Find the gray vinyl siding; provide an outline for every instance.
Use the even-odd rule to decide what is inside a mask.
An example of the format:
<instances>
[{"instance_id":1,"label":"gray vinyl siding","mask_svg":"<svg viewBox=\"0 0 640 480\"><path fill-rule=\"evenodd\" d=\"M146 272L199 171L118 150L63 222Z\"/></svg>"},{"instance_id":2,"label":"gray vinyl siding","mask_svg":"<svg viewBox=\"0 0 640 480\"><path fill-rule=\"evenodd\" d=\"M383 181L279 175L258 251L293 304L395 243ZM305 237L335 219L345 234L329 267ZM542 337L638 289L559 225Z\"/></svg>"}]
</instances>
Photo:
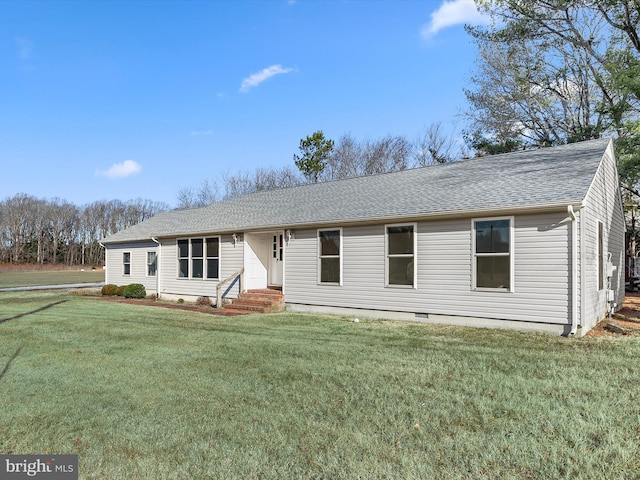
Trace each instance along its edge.
<instances>
[{"instance_id":1,"label":"gray vinyl siding","mask_svg":"<svg viewBox=\"0 0 640 480\"><path fill-rule=\"evenodd\" d=\"M576 225L577 235L576 261L577 265L576 272L576 276L575 280L577 284L577 307L576 311L577 315L577 321L578 325L581 325L581 320L583 316L584 304L583 300L584 292L584 285L582 280L584 271L583 258L584 240L582 235L584 219L584 210L576 211ZM569 262L571 262L571 257L569 257Z\"/></svg>"},{"instance_id":2,"label":"gray vinyl siding","mask_svg":"<svg viewBox=\"0 0 640 480\"><path fill-rule=\"evenodd\" d=\"M135 242L123 244L115 244L107 246L105 253L106 261L105 284L126 285L134 283L139 283L145 286L146 291L156 291L156 276L151 277L147 276L147 252L157 252L157 244L152 241L147 242ZM130 275L124 275L123 253L130 252Z\"/></svg>"},{"instance_id":3,"label":"gray vinyl siding","mask_svg":"<svg viewBox=\"0 0 640 480\"><path fill-rule=\"evenodd\" d=\"M570 323L569 283L570 267L568 259L571 232L569 219L565 212L552 214L515 216L514 243L514 292L472 291L471 218L417 222L417 254L415 260L417 271L417 288L385 287L385 224L343 228L343 285L318 285L317 280L317 230L296 231L295 239L289 243L286 254L286 301L290 303L462 316L562 324Z\"/></svg>"},{"instance_id":4,"label":"gray vinyl siding","mask_svg":"<svg viewBox=\"0 0 640 480\"><path fill-rule=\"evenodd\" d=\"M220 280L225 279L243 266L243 242L240 237L234 246L232 235L220 235L219 279L191 279L178 277L177 242L175 238L161 240L161 257L160 261L161 277L160 294L182 295L189 296L207 296L211 298L216 298L216 287ZM228 296L232 298L238 295L240 285L236 284ZM195 236L189 238L201 238L219 235L212 234L204 236Z\"/></svg>"},{"instance_id":5,"label":"gray vinyl siding","mask_svg":"<svg viewBox=\"0 0 640 480\"><path fill-rule=\"evenodd\" d=\"M611 288L615 291L618 305L622 303L624 296L624 261L625 227L622 201L620 195L617 170L611 149L607 149L585 200L584 217L585 222L584 235L584 275L583 283L585 287L585 310L581 319L583 327L591 328L606 316L607 309L606 294L606 276L604 288L600 290L598 283L598 223L602 222L604 230L604 241L605 265L607 252L612 253L612 262L616 267L612 280Z\"/></svg>"}]
</instances>

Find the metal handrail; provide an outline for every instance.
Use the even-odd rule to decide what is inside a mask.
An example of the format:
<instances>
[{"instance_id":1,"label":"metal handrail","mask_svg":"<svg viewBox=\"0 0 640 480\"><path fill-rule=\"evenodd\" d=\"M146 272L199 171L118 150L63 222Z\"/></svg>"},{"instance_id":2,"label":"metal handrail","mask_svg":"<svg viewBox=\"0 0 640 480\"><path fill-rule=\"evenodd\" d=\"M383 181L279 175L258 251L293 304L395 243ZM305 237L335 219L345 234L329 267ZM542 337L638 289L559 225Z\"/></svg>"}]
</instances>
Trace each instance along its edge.
<instances>
[{"instance_id":1,"label":"metal handrail","mask_svg":"<svg viewBox=\"0 0 640 480\"><path fill-rule=\"evenodd\" d=\"M216 308L222 308L222 301L224 296L228 293L230 289L239 277L240 283L240 291L242 291L242 287L244 284L244 267L235 272L225 279L219 282L216 287ZM223 287L226 283L233 282L228 289L222 292Z\"/></svg>"}]
</instances>

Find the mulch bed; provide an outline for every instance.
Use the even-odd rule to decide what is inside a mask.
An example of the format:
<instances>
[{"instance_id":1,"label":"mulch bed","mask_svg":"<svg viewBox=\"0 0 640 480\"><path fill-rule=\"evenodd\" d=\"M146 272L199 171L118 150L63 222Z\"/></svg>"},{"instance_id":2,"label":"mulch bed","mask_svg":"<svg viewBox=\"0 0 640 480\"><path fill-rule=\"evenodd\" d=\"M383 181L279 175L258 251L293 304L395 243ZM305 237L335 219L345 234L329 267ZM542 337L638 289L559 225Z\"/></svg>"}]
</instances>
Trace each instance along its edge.
<instances>
[{"instance_id":1,"label":"mulch bed","mask_svg":"<svg viewBox=\"0 0 640 480\"><path fill-rule=\"evenodd\" d=\"M129 299L121 297L114 297L104 296L99 298L104 301L115 303L123 303L137 305L151 306L172 309L197 312L220 316L236 316L242 314L235 311L221 308L221 310L212 306L194 304L192 303L186 303L168 302L159 300L147 299Z\"/></svg>"},{"instance_id":2,"label":"mulch bed","mask_svg":"<svg viewBox=\"0 0 640 480\"><path fill-rule=\"evenodd\" d=\"M627 292L621 309L610 318L605 318L584 336L588 337L612 336L629 335L640 335L640 293L634 292Z\"/></svg>"}]
</instances>

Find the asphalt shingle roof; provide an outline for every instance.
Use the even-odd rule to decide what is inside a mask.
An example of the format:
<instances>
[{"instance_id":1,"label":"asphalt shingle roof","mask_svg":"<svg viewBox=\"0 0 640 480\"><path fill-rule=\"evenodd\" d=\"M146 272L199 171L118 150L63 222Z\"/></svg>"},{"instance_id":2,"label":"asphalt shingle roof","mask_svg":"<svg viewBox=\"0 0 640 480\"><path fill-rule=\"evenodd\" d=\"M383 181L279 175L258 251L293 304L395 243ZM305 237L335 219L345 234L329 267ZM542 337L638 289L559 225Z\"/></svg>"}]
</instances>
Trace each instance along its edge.
<instances>
[{"instance_id":1,"label":"asphalt shingle roof","mask_svg":"<svg viewBox=\"0 0 640 480\"><path fill-rule=\"evenodd\" d=\"M210 233L238 232L271 228L293 228L297 226L347 223L377 220L418 218L424 216L471 213L578 203L584 199L610 140L600 139L549 148L469 159L452 163L425 167L391 173L294 187L250 194L235 200L216 203L204 208L166 212L107 237L103 243L110 243L145 240L155 237L177 236Z\"/></svg>"}]
</instances>

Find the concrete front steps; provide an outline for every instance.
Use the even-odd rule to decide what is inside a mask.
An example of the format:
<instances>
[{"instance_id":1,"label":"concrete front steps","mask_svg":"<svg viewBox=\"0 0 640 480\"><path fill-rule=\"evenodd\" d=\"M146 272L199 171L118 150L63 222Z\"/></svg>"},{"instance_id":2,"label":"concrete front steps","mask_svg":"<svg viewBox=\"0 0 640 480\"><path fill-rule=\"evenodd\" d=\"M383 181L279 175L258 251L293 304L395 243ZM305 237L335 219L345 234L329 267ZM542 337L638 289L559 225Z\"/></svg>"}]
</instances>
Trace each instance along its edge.
<instances>
[{"instance_id":1,"label":"concrete front steps","mask_svg":"<svg viewBox=\"0 0 640 480\"><path fill-rule=\"evenodd\" d=\"M249 290L242 293L236 298L232 299L231 303L225 304L222 308L229 313L241 314L262 313L270 313L281 312L285 310L284 297L281 290L271 289L260 289L256 290Z\"/></svg>"}]
</instances>

